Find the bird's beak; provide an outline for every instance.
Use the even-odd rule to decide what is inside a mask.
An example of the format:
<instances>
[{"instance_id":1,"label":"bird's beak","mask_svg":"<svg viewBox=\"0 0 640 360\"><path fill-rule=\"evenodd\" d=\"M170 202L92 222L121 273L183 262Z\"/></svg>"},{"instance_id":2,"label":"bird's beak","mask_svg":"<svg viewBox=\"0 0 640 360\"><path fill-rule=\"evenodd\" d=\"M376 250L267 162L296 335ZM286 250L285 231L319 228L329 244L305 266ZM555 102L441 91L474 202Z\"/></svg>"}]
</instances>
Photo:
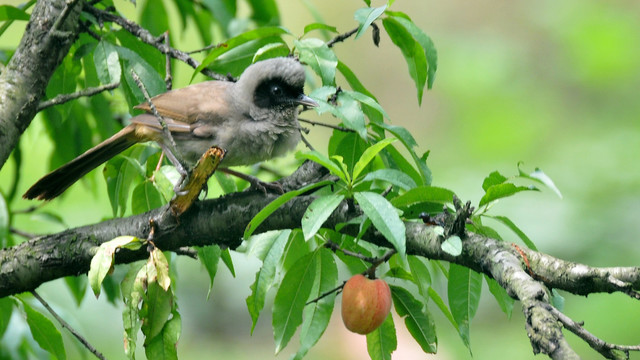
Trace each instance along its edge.
<instances>
[{"instance_id":1,"label":"bird's beak","mask_svg":"<svg viewBox=\"0 0 640 360\"><path fill-rule=\"evenodd\" d=\"M296 100L296 103L300 105L303 105L309 107L316 107L320 105L315 101L309 97L304 94L300 94Z\"/></svg>"}]
</instances>

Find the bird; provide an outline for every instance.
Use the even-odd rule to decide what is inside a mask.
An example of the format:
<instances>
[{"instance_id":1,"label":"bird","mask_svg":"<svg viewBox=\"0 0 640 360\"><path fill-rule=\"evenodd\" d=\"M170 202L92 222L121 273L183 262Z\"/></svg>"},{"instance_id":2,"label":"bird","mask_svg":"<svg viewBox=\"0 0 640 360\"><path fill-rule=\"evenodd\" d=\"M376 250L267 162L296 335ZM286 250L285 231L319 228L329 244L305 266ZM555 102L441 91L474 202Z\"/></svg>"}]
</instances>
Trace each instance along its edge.
<instances>
[{"instance_id":1,"label":"bird","mask_svg":"<svg viewBox=\"0 0 640 360\"><path fill-rule=\"evenodd\" d=\"M249 165L284 155L293 149L301 139L300 128L297 118L300 105L307 107L317 107L318 103L303 93L305 74L304 66L293 57L279 57L256 62L247 67L236 82L216 80L206 81L166 92L151 98L151 102L164 121L174 140L177 154L173 153L170 142L148 102L134 107L146 112L132 117L130 123L114 135L41 178L24 193L23 198L27 199L50 200L62 194L65 190L90 171L135 144L150 141L158 143L169 159L180 172L184 171L184 162L189 166L194 165L204 152L212 146L216 146L226 151L221 167Z\"/></svg>"}]
</instances>

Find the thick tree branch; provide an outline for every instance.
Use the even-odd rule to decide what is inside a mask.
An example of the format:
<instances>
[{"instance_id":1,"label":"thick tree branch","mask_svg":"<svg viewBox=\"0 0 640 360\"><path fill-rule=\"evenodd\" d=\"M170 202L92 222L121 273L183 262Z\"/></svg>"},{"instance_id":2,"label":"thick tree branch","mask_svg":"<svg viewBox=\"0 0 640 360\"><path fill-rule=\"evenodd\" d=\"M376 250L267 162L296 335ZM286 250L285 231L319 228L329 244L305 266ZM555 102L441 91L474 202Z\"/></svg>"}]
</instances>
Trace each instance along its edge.
<instances>
[{"instance_id":1,"label":"thick tree branch","mask_svg":"<svg viewBox=\"0 0 640 360\"><path fill-rule=\"evenodd\" d=\"M151 229L150 218L155 220L154 244L161 249L175 251L186 246L200 246L214 244L235 248L241 243L245 226L256 213L277 196L257 191L230 194L220 198L196 203L177 221L165 207L148 213L99 223L33 239L14 247L0 250L0 297L34 289L42 283L65 276L86 273L96 246L121 235L132 235L146 240ZM515 247L511 244L475 234L468 234L464 241L462 255L453 256L441 250L442 238L434 228L421 222L406 222L407 253L462 265L492 277L513 297L521 301L526 321L525 325L535 353L544 353L554 359L571 359L579 357L568 345L562 333L562 323L549 303L550 286L579 294L618 291L638 291L640 287L640 269L636 267L616 268L594 268L569 262L544 254ZM272 215L258 228L257 232L298 227L308 205L315 199L309 194L292 199ZM281 182L285 191L298 188L311 181L326 176L326 170L308 161L292 175ZM358 210L345 204L339 206L325 224L329 229L360 214ZM138 251L122 250L116 254L116 263L127 263L148 257L144 247ZM382 235L371 229L362 239L384 247L391 247ZM342 231L354 235L359 229L346 227ZM542 264L555 271L542 272ZM614 285L625 284L624 289L616 290ZM570 273L572 281L564 279Z\"/></svg>"},{"instance_id":2,"label":"thick tree branch","mask_svg":"<svg viewBox=\"0 0 640 360\"><path fill-rule=\"evenodd\" d=\"M76 1L53 0L49 1L38 1L34 7L24 35L15 53L7 65L0 74L0 128L0 168L3 166L21 135L28 126L35 115L39 104L50 78L68 51L79 31L78 19L82 6Z\"/></svg>"}]
</instances>

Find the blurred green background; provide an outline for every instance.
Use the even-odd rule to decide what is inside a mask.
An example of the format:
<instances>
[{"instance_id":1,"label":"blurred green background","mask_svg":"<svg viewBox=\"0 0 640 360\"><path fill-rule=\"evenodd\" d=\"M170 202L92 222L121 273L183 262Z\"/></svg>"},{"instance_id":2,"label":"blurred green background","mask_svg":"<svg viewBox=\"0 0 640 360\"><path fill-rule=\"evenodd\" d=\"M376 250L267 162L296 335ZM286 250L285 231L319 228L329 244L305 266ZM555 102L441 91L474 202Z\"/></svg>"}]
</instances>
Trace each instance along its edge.
<instances>
[{"instance_id":1,"label":"blurred green background","mask_svg":"<svg viewBox=\"0 0 640 360\"><path fill-rule=\"evenodd\" d=\"M639 266L640 198L640 1L603 2L594 0L538 1L397 1L390 9L406 12L433 39L438 50L439 64L434 88L425 94L420 108L401 53L383 33L380 48L373 47L368 34L357 41L350 39L334 48L340 59L352 68L390 115L393 123L410 129L423 151L432 150L428 162L434 174L434 185L452 188L463 200L480 201L483 178L496 169L506 175L516 174L516 163L523 160L526 171L539 167L553 179L564 196L561 200L550 191L526 193L502 201L490 213L508 216L526 232L542 251L567 260L598 266ZM180 281L177 288L183 322L179 353L182 359L287 359L296 349L296 338L279 356L274 356L268 304L252 337L245 302L259 262L235 253L236 279L220 266L211 299L206 300L208 275L193 259L177 258ZM587 329L608 342L640 344L640 304L622 295L591 295L585 298L565 294L565 312L577 321L584 321ZM121 310L88 293L79 311L59 281L41 286L41 294L111 359L123 358ZM486 290L470 331L474 359L534 359L517 302L512 319L508 320ZM282 24L296 34L314 20L309 8L316 9L326 22L344 32L356 27L352 12L364 6L362 1L280 0ZM95 195L86 184L75 186L66 196L44 205L44 209L64 216L69 227L95 222L112 213L99 172L93 172L99 188ZM451 326L433 306L431 310L437 320L439 354L424 355L397 318L399 344L394 359L465 359L472 358ZM365 337L346 332L336 310L329 328L307 359L367 359ZM25 155L21 191L46 172L51 147L37 118L24 136L21 146ZM37 215L15 217L15 226L34 233L58 231L64 229ZM175 46L183 51L199 48L191 25L184 34L176 21L171 32ZM329 131L314 126L309 139L317 149L325 149ZM566 336L585 359L600 357L567 331ZM14 165L10 160L0 172L0 189L7 191ZM11 25L12 39L0 38L0 47L17 43L25 23ZM176 87L187 85L191 72L183 66L176 68ZM129 16L139 13L143 6L117 1L117 8ZM15 317L4 339L6 343L24 330ZM518 241L507 229L495 224L507 241ZM79 356L73 341L64 335L72 358ZM11 204L13 209L25 208L33 204L20 200ZM314 119L335 123L335 119L325 115ZM445 284L439 283L440 294L446 295ZM178 10L167 2L170 11Z\"/></svg>"}]
</instances>

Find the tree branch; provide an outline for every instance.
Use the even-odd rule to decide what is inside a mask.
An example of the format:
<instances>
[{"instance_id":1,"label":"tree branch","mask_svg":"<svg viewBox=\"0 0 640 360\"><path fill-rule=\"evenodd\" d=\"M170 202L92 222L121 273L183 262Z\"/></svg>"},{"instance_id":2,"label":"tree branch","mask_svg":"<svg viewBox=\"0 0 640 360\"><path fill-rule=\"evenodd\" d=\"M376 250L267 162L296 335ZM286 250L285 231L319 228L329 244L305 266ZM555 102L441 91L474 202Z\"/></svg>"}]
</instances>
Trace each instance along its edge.
<instances>
[{"instance_id":1,"label":"tree branch","mask_svg":"<svg viewBox=\"0 0 640 360\"><path fill-rule=\"evenodd\" d=\"M100 19L118 24L124 29L144 42L158 49L161 53L166 54L183 62L196 69L201 64L187 54L187 53L173 48L164 42L165 36L155 37L149 31L134 22L106 11L98 9L86 3L83 10L88 12ZM209 77L218 80L230 80L225 76L221 75L205 68L200 72Z\"/></svg>"},{"instance_id":2,"label":"tree branch","mask_svg":"<svg viewBox=\"0 0 640 360\"><path fill-rule=\"evenodd\" d=\"M76 1L52 0L50 1L38 1L34 7L24 35L15 53L7 65L0 74L0 128L0 168L4 165L10 154L16 145L21 135L28 126L37 112L37 108L52 74L67 54L79 31L79 24L78 20L82 6Z\"/></svg>"},{"instance_id":3,"label":"tree branch","mask_svg":"<svg viewBox=\"0 0 640 360\"><path fill-rule=\"evenodd\" d=\"M85 97L92 96L101 92L117 88L120 84L119 82L115 82L115 83L93 87L88 88L69 94L62 94L55 97L51 99L41 102L38 106L37 110L38 112L52 106L63 104L67 102L81 97Z\"/></svg>"}]
</instances>

